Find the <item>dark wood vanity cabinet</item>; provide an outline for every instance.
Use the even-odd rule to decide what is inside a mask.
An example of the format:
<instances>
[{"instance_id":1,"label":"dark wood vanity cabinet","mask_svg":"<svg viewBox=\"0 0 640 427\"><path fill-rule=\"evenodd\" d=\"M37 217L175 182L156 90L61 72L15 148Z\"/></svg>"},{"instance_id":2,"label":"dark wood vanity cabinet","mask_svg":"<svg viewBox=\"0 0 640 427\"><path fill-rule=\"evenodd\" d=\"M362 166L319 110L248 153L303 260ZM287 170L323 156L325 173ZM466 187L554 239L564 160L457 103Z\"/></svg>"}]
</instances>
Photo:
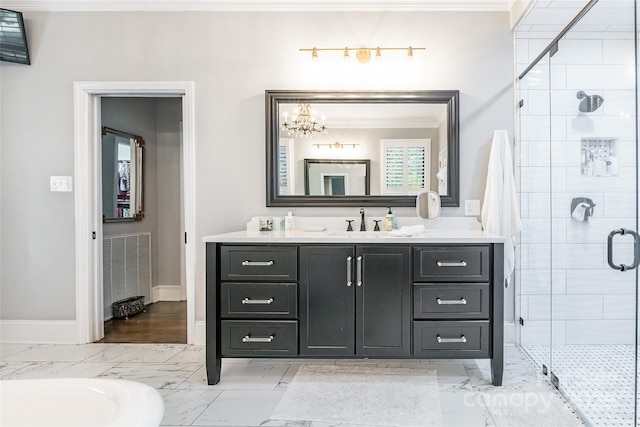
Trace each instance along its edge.
<instances>
[{"instance_id":1,"label":"dark wood vanity cabinet","mask_svg":"<svg viewBox=\"0 0 640 427\"><path fill-rule=\"evenodd\" d=\"M206 243L207 324L206 336L207 383L216 385L220 379L221 359L227 357L399 358L491 358L493 385L501 385L503 362L503 249L502 243L462 244L308 244Z\"/></svg>"},{"instance_id":2,"label":"dark wood vanity cabinet","mask_svg":"<svg viewBox=\"0 0 640 427\"><path fill-rule=\"evenodd\" d=\"M409 272L410 258L410 246L373 245L368 246L318 245L314 246L301 245L299 249L300 265L300 354L312 356L344 356L377 357L410 356L410 335L411 285Z\"/></svg>"}]
</instances>

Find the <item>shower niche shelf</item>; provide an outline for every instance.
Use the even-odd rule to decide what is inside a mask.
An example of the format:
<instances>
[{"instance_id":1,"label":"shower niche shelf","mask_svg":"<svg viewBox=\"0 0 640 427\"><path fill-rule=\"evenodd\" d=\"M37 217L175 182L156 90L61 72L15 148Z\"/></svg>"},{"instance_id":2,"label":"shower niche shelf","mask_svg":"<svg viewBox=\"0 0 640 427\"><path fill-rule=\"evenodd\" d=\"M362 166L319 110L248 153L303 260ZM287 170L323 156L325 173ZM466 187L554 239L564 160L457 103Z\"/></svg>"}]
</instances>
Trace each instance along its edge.
<instances>
[{"instance_id":1,"label":"shower niche shelf","mask_svg":"<svg viewBox=\"0 0 640 427\"><path fill-rule=\"evenodd\" d=\"M581 149L580 153L581 159L581 176L596 176L601 177L614 176L618 176L618 151L617 146L618 138L604 137L581 138Z\"/></svg>"}]
</instances>

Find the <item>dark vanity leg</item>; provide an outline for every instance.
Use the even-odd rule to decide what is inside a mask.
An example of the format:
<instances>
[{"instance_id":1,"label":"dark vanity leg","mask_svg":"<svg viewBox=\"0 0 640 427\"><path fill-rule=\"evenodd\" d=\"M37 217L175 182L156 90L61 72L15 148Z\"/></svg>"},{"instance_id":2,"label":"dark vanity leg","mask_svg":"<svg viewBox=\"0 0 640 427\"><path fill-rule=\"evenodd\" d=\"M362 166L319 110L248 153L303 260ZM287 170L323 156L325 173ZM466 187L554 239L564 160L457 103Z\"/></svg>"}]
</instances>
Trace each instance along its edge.
<instances>
[{"instance_id":1,"label":"dark vanity leg","mask_svg":"<svg viewBox=\"0 0 640 427\"><path fill-rule=\"evenodd\" d=\"M221 363L220 342L219 332L220 324L218 317L217 300L218 302L217 272L216 268L217 264L217 243L206 243L206 312L206 363L207 381L209 385L214 385L220 382Z\"/></svg>"},{"instance_id":2,"label":"dark vanity leg","mask_svg":"<svg viewBox=\"0 0 640 427\"><path fill-rule=\"evenodd\" d=\"M491 370L492 384L495 386L502 386L503 368L503 359L502 354L498 357L494 356L491 360Z\"/></svg>"},{"instance_id":3,"label":"dark vanity leg","mask_svg":"<svg viewBox=\"0 0 640 427\"><path fill-rule=\"evenodd\" d=\"M491 368L492 382L494 386L501 386L502 384L504 357L504 279L504 245L499 243L495 243L493 254L493 270L494 274L493 287L492 325L493 331Z\"/></svg>"},{"instance_id":4,"label":"dark vanity leg","mask_svg":"<svg viewBox=\"0 0 640 427\"><path fill-rule=\"evenodd\" d=\"M206 365L207 379L208 385L214 385L220 383L221 361L221 357L214 357L210 358L207 354L206 361Z\"/></svg>"}]
</instances>

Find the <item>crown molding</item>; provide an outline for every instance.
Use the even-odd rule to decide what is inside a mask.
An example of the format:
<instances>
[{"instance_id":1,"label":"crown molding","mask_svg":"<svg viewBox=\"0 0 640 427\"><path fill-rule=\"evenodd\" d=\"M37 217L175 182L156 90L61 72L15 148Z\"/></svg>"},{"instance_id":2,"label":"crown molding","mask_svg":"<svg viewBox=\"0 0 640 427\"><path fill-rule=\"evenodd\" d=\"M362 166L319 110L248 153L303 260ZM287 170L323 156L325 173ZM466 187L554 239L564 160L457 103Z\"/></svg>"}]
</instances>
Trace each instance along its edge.
<instances>
[{"instance_id":1,"label":"crown molding","mask_svg":"<svg viewBox=\"0 0 640 427\"><path fill-rule=\"evenodd\" d=\"M497 11L509 11L515 0L398 0L394 1L386 0L1 0L1 7L21 11L46 11L50 12L67 11L216 11L224 12L229 11L307 11L311 12L316 11L470 11L474 12Z\"/></svg>"}]
</instances>

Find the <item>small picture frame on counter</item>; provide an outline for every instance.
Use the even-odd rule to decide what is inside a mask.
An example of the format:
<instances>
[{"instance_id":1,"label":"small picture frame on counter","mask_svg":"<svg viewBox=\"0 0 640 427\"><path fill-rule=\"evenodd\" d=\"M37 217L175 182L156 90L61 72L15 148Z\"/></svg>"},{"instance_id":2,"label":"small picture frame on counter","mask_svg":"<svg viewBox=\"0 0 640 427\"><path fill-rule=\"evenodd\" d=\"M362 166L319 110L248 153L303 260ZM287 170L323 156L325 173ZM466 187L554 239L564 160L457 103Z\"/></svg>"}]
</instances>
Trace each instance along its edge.
<instances>
[{"instance_id":1,"label":"small picture frame on counter","mask_svg":"<svg viewBox=\"0 0 640 427\"><path fill-rule=\"evenodd\" d=\"M260 217L259 222L259 230L262 231L272 231L273 229L273 218L269 217Z\"/></svg>"}]
</instances>

